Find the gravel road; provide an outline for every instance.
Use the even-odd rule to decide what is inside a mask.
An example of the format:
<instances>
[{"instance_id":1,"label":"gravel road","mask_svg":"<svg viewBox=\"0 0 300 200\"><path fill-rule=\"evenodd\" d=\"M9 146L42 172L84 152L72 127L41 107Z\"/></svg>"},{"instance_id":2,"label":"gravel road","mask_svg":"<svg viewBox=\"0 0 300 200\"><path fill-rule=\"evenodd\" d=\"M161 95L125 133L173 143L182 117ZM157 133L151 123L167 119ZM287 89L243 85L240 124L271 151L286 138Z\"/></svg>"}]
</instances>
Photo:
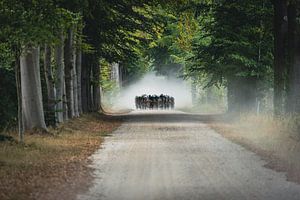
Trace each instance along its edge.
<instances>
[{"instance_id":1,"label":"gravel road","mask_svg":"<svg viewBox=\"0 0 300 200\"><path fill-rule=\"evenodd\" d=\"M87 193L78 195L78 199L83 200L182 200L253 200L257 199L264 200L300 200L300 186L294 183L286 181L286 175L263 167L266 163L255 154L224 138L202 122L205 118L195 115L190 115L178 112L164 112L154 111L145 113L136 111L124 116L125 121L122 126L106 139L101 149L93 155L91 167L94 168L94 182Z\"/></svg>"}]
</instances>

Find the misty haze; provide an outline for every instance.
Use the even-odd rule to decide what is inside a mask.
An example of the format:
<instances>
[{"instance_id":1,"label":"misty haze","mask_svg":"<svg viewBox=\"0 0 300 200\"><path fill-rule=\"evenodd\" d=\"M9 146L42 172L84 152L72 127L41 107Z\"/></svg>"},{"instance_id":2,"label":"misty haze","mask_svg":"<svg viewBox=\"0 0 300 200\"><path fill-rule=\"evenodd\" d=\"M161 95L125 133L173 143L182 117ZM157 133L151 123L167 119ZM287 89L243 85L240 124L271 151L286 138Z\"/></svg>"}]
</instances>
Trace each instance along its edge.
<instances>
[{"instance_id":1,"label":"misty haze","mask_svg":"<svg viewBox=\"0 0 300 200\"><path fill-rule=\"evenodd\" d=\"M145 94L150 95L161 95L161 94L173 96L176 101L176 107L177 109L181 108L192 107L191 90L190 83L181 79L174 77L170 78L162 76L155 75L154 71L144 75L141 79L125 88L122 88L119 95L114 98L113 107L115 109L135 109L135 97Z\"/></svg>"}]
</instances>

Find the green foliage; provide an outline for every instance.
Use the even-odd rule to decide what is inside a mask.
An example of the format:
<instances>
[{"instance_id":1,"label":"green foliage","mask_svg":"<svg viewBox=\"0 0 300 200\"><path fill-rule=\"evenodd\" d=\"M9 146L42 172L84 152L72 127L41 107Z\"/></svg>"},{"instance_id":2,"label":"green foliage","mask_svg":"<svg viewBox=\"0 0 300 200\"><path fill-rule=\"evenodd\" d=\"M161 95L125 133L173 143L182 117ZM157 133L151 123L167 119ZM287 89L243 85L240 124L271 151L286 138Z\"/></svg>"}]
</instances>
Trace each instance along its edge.
<instances>
[{"instance_id":1,"label":"green foliage","mask_svg":"<svg viewBox=\"0 0 300 200\"><path fill-rule=\"evenodd\" d=\"M12 51L10 49L8 44L6 43L0 43L0 68L3 68L9 71L10 71L14 70L11 68L11 64L12 64L14 58L13 57Z\"/></svg>"},{"instance_id":2,"label":"green foliage","mask_svg":"<svg viewBox=\"0 0 300 200\"><path fill-rule=\"evenodd\" d=\"M88 11L90 12L84 14L84 20L86 24L84 29L84 33L86 37L86 42L94 48L98 56L110 62L122 61L122 62L135 55L135 50L139 45L147 43L148 34L152 33L151 29L153 20L148 1L140 1L134 0L132 1L92 1L88 6ZM136 34L139 32L143 34Z\"/></svg>"},{"instance_id":3,"label":"green foliage","mask_svg":"<svg viewBox=\"0 0 300 200\"><path fill-rule=\"evenodd\" d=\"M107 92L115 90L117 86L116 86L115 82L111 80L111 64L110 64L106 61L102 59L100 62L101 70L101 74L100 81L101 87L103 90L103 92Z\"/></svg>"},{"instance_id":4,"label":"green foliage","mask_svg":"<svg viewBox=\"0 0 300 200\"><path fill-rule=\"evenodd\" d=\"M1 23L3 28L0 33L1 41L6 41L15 44L38 43L45 41L51 40L53 37L52 33L56 26L56 9L52 1L48 0L36 1L19 1L3 0L0 10L0 18L7 19Z\"/></svg>"},{"instance_id":5,"label":"green foliage","mask_svg":"<svg viewBox=\"0 0 300 200\"><path fill-rule=\"evenodd\" d=\"M138 52L140 53L123 63L122 64L125 69L125 72L127 76L123 83L123 84L128 85L143 77L143 75L152 70L151 61L145 52Z\"/></svg>"},{"instance_id":6,"label":"green foliage","mask_svg":"<svg viewBox=\"0 0 300 200\"><path fill-rule=\"evenodd\" d=\"M92 54L96 61L101 62L101 84L103 89L107 91L116 88L115 84L110 81L110 67L108 63L118 62L125 69L127 84L137 79L147 72L154 69L160 74L168 76L183 76L192 80L202 86L223 85L232 77L256 78L266 85L272 82L273 46L272 20L273 16L272 3L267 0L240 1L234 0L183 0L173 1L121 0L117 1L95 0L41 0L37 1L17 0L0 0L0 65L2 85L14 86L12 63L24 45L35 44L54 44L59 42L59 34L71 28L75 29L76 43L86 53ZM7 95L7 99L0 100L1 105L17 101ZM1 94L6 91L2 87ZM2 79L3 75L8 79Z\"/></svg>"},{"instance_id":7,"label":"green foliage","mask_svg":"<svg viewBox=\"0 0 300 200\"><path fill-rule=\"evenodd\" d=\"M192 66L188 69L190 74L196 71L203 71L212 75L212 83L222 83L222 80L233 76L254 77L261 79L265 79L272 66L273 59L272 54L273 43L272 36L272 7L269 1L227 1L222 1L215 2L211 5L209 10L201 9L208 15L198 17L201 29L205 31L197 38L202 38L206 41L198 41L193 46L193 51L195 56L191 58Z\"/></svg>"},{"instance_id":8,"label":"green foliage","mask_svg":"<svg viewBox=\"0 0 300 200\"><path fill-rule=\"evenodd\" d=\"M160 8L165 11L164 18L164 27L160 36L154 43L149 51L153 62L154 68L160 73L165 75L166 72L171 71L179 65L184 68L176 72L188 78L191 77L193 80L203 84L203 79L210 79L204 82L208 85L219 84L224 84L228 78L233 76L252 77L256 77L260 80L268 80L270 84L272 70L273 58L272 10L271 2L266 0L262 1L237 1L233 0L229 1L208 1L176 1L166 8Z\"/></svg>"},{"instance_id":9,"label":"green foliage","mask_svg":"<svg viewBox=\"0 0 300 200\"><path fill-rule=\"evenodd\" d=\"M196 36L196 34L199 30L199 26L194 15L193 11L189 10L185 10L189 4L183 0L178 8L178 3L171 4L175 7L163 8L165 10L164 19L163 29L160 34L154 45L152 45L149 51L150 56L153 60L153 66L157 73L168 76L180 76L184 75L184 72L187 65L189 65L188 58L192 56L192 45Z\"/></svg>"},{"instance_id":10,"label":"green foliage","mask_svg":"<svg viewBox=\"0 0 300 200\"><path fill-rule=\"evenodd\" d=\"M17 111L16 92L15 81L14 72L10 69L6 67L4 68L0 67L0 92L1 96L0 101L0 111L1 115L0 120L0 131L4 128L9 125L15 124L16 120Z\"/></svg>"},{"instance_id":11,"label":"green foliage","mask_svg":"<svg viewBox=\"0 0 300 200\"><path fill-rule=\"evenodd\" d=\"M44 45L45 43L52 44L58 42L58 35L63 31L72 26L82 23L82 19L81 15L58 5L56 1L52 0L26 1L28 0L2 0L0 3L0 66L0 92L2 96L0 100L0 114L1 112L0 129L8 123L16 120L17 108L17 102L14 72L14 65L15 59L22 52L22 48L26 45Z\"/></svg>"},{"instance_id":12,"label":"green foliage","mask_svg":"<svg viewBox=\"0 0 300 200\"><path fill-rule=\"evenodd\" d=\"M13 57L12 53L8 47L7 43L0 43L0 92L1 96L0 101L0 111L1 115L0 120L0 130L16 122L16 119L17 109L15 80L13 66L12 68L13 61Z\"/></svg>"}]
</instances>

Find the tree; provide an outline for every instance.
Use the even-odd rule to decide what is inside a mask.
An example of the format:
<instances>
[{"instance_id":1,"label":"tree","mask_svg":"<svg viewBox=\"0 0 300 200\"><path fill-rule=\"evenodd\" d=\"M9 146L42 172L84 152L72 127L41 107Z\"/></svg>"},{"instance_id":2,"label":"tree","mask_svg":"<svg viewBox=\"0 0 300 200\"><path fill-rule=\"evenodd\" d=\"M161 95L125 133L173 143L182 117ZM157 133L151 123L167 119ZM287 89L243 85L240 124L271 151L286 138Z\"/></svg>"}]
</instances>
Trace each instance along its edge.
<instances>
[{"instance_id":1,"label":"tree","mask_svg":"<svg viewBox=\"0 0 300 200\"><path fill-rule=\"evenodd\" d=\"M75 69L74 61L74 57L73 51L74 45L74 41L73 36L74 38L74 31L71 29L73 28L69 28L67 32L67 35L64 48L64 52L65 70L65 79L66 97L68 113L68 118L72 118L75 116L74 105L74 67Z\"/></svg>"},{"instance_id":2,"label":"tree","mask_svg":"<svg viewBox=\"0 0 300 200\"><path fill-rule=\"evenodd\" d=\"M193 45L193 53L190 60L193 62L188 69L189 74L200 71L205 72L211 79L208 84L226 84L228 93L228 108L229 112L235 112L250 111L254 110L256 101L260 98L259 94L261 80L267 79L268 73L270 71L272 59L271 53L272 49L271 25L270 16L272 16L270 8L270 2L266 1L245 1L238 3L235 1L217 1L219 2L201 3L195 7L199 10L195 11L202 14L198 18L201 31L195 38L199 38Z\"/></svg>"},{"instance_id":3,"label":"tree","mask_svg":"<svg viewBox=\"0 0 300 200\"><path fill-rule=\"evenodd\" d=\"M1 1L0 17L4 20L2 26L3 28L0 33L1 41L8 44L10 49L15 56L16 74L16 81L21 80L20 90L18 93L23 106L18 110L22 111L22 116L23 120L19 119L22 123L25 129L25 130L40 129L46 130L41 90L40 67L40 50L39 46L52 44L56 38L56 34L60 28L60 24L62 16L61 9L59 9L54 5L53 1L45 0L39 2L15 1L7 1ZM52 70L49 55L49 49L47 47L45 64L46 70L50 75ZM47 76L49 89L49 95L51 87L52 95L54 88L52 84L53 80L48 79L53 76ZM20 67L20 78L19 80L18 69ZM20 60L20 66L18 64Z\"/></svg>"},{"instance_id":4,"label":"tree","mask_svg":"<svg viewBox=\"0 0 300 200\"><path fill-rule=\"evenodd\" d=\"M15 122L15 119L19 112L18 111L17 92L16 81L16 74L18 73L14 73L14 68L20 69L19 68L19 67L15 65L20 63L16 62L13 62L13 58L15 57L9 49L7 44L2 44L0 47L0 92L1 96L0 101L0 112L2 117L0 119L0 129L3 129ZM19 127L22 128L22 126Z\"/></svg>"},{"instance_id":5,"label":"tree","mask_svg":"<svg viewBox=\"0 0 300 200\"><path fill-rule=\"evenodd\" d=\"M288 79L288 83L287 90L288 88L287 103L287 109L288 113L295 114L299 114L300 112L300 95L299 91L300 83L300 37L299 32L300 34L300 29L299 22L297 22L297 18L298 18L300 13L300 9L299 7L300 5L298 1L289 1L288 10L288 44L289 54L288 58L289 62Z\"/></svg>"},{"instance_id":6,"label":"tree","mask_svg":"<svg viewBox=\"0 0 300 200\"><path fill-rule=\"evenodd\" d=\"M274 111L275 115L280 115L284 113L284 85L285 81L284 76L286 68L285 51L285 43L287 31L287 1L285 0L274 0Z\"/></svg>"},{"instance_id":7,"label":"tree","mask_svg":"<svg viewBox=\"0 0 300 200\"><path fill-rule=\"evenodd\" d=\"M24 50L20 58L21 78L22 109L23 115L23 121L24 129L27 130L40 129L47 130L45 122L42 100L42 93L40 75L40 66L39 61L40 55L40 51L39 47L27 46Z\"/></svg>"},{"instance_id":8,"label":"tree","mask_svg":"<svg viewBox=\"0 0 300 200\"><path fill-rule=\"evenodd\" d=\"M56 105L57 122L60 123L64 121L64 113L66 112L64 104L65 89L65 85L64 66L64 36L62 31L60 31L59 36L59 42L56 44L55 49L55 54L54 59L55 57L56 77L56 85L55 83L56 91L56 101L57 107Z\"/></svg>"},{"instance_id":9,"label":"tree","mask_svg":"<svg viewBox=\"0 0 300 200\"><path fill-rule=\"evenodd\" d=\"M94 111L101 109L100 100L100 68L99 64L100 59L105 59L110 63L115 62L128 63L132 58L136 56L136 49L138 49L143 42L147 42L145 38L138 35L137 32L144 32L144 34L151 34L153 22L150 6L154 2L132 0L134 1L123 1L114 2L106 1L90 1L87 8L88 12L83 14L83 18L85 25L83 33L86 37L85 42L91 47L90 51L83 53L82 60L83 65L82 70L82 86L81 88L83 112Z\"/></svg>"},{"instance_id":10,"label":"tree","mask_svg":"<svg viewBox=\"0 0 300 200\"><path fill-rule=\"evenodd\" d=\"M76 55L76 60L75 62L77 78L77 95L78 109L78 115L81 115L83 111L82 110L82 103L81 86L81 82L82 64L82 49L81 44L82 46L82 40L80 39L77 40ZM82 34L82 29L83 28L79 27L79 33Z\"/></svg>"},{"instance_id":11,"label":"tree","mask_svg":"<svg viewBox=\"0 0 300 200\"><path fill-rule=\"evenodd\" d=\"M55 126L56 124L56 94L55 81L52 67L53 68L51 60L52 56L52 50L50 46L49 45L45 45L44 50L44 70L46 83L47 91L47 107L49 115L50 121L49 119L49 124Z\"/></svg>"}]
</instances>

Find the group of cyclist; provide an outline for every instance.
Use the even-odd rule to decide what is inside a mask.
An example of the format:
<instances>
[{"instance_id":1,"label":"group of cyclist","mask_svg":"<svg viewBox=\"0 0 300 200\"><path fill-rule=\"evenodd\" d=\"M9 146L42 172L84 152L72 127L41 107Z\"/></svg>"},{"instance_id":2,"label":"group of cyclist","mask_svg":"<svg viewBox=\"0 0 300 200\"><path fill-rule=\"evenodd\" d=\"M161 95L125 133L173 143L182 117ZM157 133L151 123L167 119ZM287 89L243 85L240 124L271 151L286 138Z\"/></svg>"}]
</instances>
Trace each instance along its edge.
<instances>
[{"instance_id":1,"label":"group of cyclist","mask_svg":"<svg viewBox=\"0 0 300 200\"><path fill-rule=\"evenodd\" d=\"M164 95L162 94L158 96L156 95L148 95L144 94L144 95L135 97L135 101L136 109L147 110L147 109L152 110L156 110L160 109L163 110L170 109L174 109L175 105L175 101L174 97L168 96L169 95Z\"/></svg>"}]
</instances>

